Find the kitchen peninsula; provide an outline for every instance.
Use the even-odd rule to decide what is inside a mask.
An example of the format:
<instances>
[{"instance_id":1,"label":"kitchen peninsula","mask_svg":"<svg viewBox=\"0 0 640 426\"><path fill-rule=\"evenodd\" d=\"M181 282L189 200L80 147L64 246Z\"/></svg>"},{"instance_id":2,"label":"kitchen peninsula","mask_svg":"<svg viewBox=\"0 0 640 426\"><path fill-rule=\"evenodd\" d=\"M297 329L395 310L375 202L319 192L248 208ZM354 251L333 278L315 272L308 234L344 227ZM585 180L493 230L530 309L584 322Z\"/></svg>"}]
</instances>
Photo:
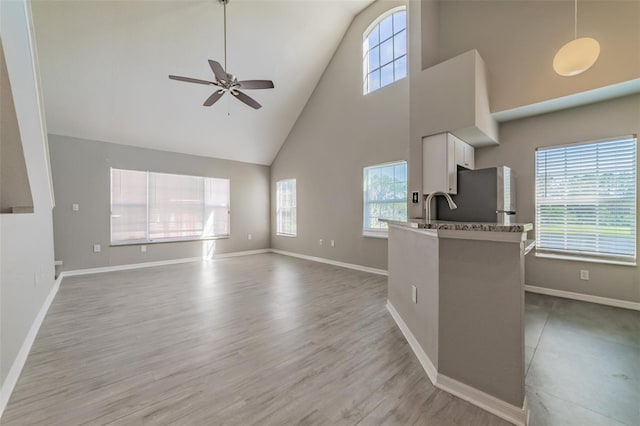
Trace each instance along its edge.
<instances>
[{"instance_id":1,"label":"kitchen peninsula","mask_svg":"<svg viewBox=\"0 0 640 426\"><path fill-rule=\"evenodd\" d=\"M445 222L417 220L402 222L389 220L388 260L388 309L410 344L431 380L437 387L462 398L515 424L526 424L527 411L525 399L524 371L524 257L530 247L526 242L527 232L533 229L532 224L506 224Z\"/></svg>"}]
</instances>

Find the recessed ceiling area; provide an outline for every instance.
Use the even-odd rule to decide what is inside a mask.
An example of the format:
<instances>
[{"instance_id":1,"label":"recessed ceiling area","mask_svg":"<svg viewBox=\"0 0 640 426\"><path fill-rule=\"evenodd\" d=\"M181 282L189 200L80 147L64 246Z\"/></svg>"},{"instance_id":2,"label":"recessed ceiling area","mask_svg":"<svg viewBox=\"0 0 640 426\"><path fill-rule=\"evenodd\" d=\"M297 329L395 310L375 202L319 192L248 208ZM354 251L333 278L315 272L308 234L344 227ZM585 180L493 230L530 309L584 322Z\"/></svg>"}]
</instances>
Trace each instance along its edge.
<instances>
[{"instance_id":1,"label":"recessed ceiling area","mask_svg":"<svg viewBox=\"0 0 640 426\"><path fill-rule=\"evenodd\" d=\"M36 1L32 5L43 89L48 133L170 151L262 164L271 163L303 108L354 16L370 4L372 0L331 1L295 0L231 0L227 7L227 71L237 76L239 80L273 79L275 90L252 90L249 94L264 106L257 111L227 96L211 107L202 107L203 103L212 92L212 87L169 80L168 75L173 74L209 80L213 77L206 59L223 62L223 8L218 0L194 1L132 1Z\"/></svg>"}]
</instances>

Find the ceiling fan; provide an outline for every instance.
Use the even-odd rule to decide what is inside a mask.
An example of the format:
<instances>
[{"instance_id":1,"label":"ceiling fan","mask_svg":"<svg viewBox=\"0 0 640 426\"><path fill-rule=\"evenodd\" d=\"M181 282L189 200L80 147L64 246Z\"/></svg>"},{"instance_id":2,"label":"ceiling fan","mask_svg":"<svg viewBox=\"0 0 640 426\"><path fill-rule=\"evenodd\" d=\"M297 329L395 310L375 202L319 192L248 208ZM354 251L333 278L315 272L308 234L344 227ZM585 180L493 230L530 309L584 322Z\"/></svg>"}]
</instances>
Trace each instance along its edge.
<instances>
[{"instance_id":1,"label":"ceiling fan","mask_svg":"<svg viewBox=\"0 0 640 426\"><path fill-rule=\"evenodd\" d=\"M235 75L226 72L226 67L227 63L226 28L226 7L229 0L218 0L224 5L224 68L219 62L209 59L208 62L214 75L214 80L210 81L173 75L169 75L170 79L186 82L217 86L216 91L204 102L203 106L211 106L221 98L225 93L229 92L236 98L254 109L258 109L262 107L257 101L238 89L250 90L255 89L270 89L275 87L271 80L250 80L238 81Z\"/></svg>"}]
</instances>

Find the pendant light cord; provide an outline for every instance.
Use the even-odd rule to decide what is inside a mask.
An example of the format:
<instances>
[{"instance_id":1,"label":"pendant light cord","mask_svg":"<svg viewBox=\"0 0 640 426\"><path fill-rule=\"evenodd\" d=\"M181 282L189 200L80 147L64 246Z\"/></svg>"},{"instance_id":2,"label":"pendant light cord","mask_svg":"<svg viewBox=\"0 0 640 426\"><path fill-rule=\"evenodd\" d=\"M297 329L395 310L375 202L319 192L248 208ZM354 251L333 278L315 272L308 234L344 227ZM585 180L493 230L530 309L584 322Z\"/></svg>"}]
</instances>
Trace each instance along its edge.
<instances>
[{"instance_id":1,"label":"pendant light cord","mask_svg":"<svg viewBox=\"0 0 640 426\"><path fill-rule=\"evenodd\" d=\"M574 39L577 39L577 0L575 0L574 15Z\"/></svg>"}]
</instances>

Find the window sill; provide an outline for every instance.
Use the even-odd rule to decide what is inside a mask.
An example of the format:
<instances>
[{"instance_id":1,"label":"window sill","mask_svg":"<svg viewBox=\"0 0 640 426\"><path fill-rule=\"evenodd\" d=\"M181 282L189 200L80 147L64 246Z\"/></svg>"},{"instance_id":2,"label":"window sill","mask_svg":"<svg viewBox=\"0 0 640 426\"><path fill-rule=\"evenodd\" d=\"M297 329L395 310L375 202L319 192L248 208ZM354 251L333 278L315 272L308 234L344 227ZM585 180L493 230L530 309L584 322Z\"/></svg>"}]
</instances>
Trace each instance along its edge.
<instances>
[{"instance_id":1,"label":"window sill","mask_svg":"<svg viewBox=\"0 0 640 426\"><path fill-rule=\"evenodd\" d=\"M223 239L229 239L231 235L227 235L223 236L210 237L198 238L173 238L153 240L134 240L118 242L111 242L109 246L112 247L124 246L139 245L160 244L164 243L183 242L190 242L205 241Z\"/></svg>"},{"instance_id":2,"label":"window sill","mask_svg":"<svg viewBox=\"0 0 640 426\"><path fill-rule=\"evenodd\" d=\"M296 238L297 236L297 234L290 234L280 233L276 233L276 235L281 237Z\"/></svg>"},{"instance_id":3,"label":"window sill","mask_svg":"<svg viewBox=\"0 0 640 426\"><path fill-rule=\"evenodd\" d=\"M384 239L388 239L388 231L377 231L363 230L363 237L371 238Z\"/></svg>"},{"instance_id":4,"label":"window sill","mask_svg":"<svg viewBox=\"0 0 640 426\"><path fill-rule=\"evenodd\" d=\"M608 264L622 266L637 266L637 262L633 261L611 260L604 259L584 256L579 256L565 255L549 253L540 253L536 252L535 254L536 258L543 258L559 260L575 261L579 262Z\"/></svg>"}]
</instances>

